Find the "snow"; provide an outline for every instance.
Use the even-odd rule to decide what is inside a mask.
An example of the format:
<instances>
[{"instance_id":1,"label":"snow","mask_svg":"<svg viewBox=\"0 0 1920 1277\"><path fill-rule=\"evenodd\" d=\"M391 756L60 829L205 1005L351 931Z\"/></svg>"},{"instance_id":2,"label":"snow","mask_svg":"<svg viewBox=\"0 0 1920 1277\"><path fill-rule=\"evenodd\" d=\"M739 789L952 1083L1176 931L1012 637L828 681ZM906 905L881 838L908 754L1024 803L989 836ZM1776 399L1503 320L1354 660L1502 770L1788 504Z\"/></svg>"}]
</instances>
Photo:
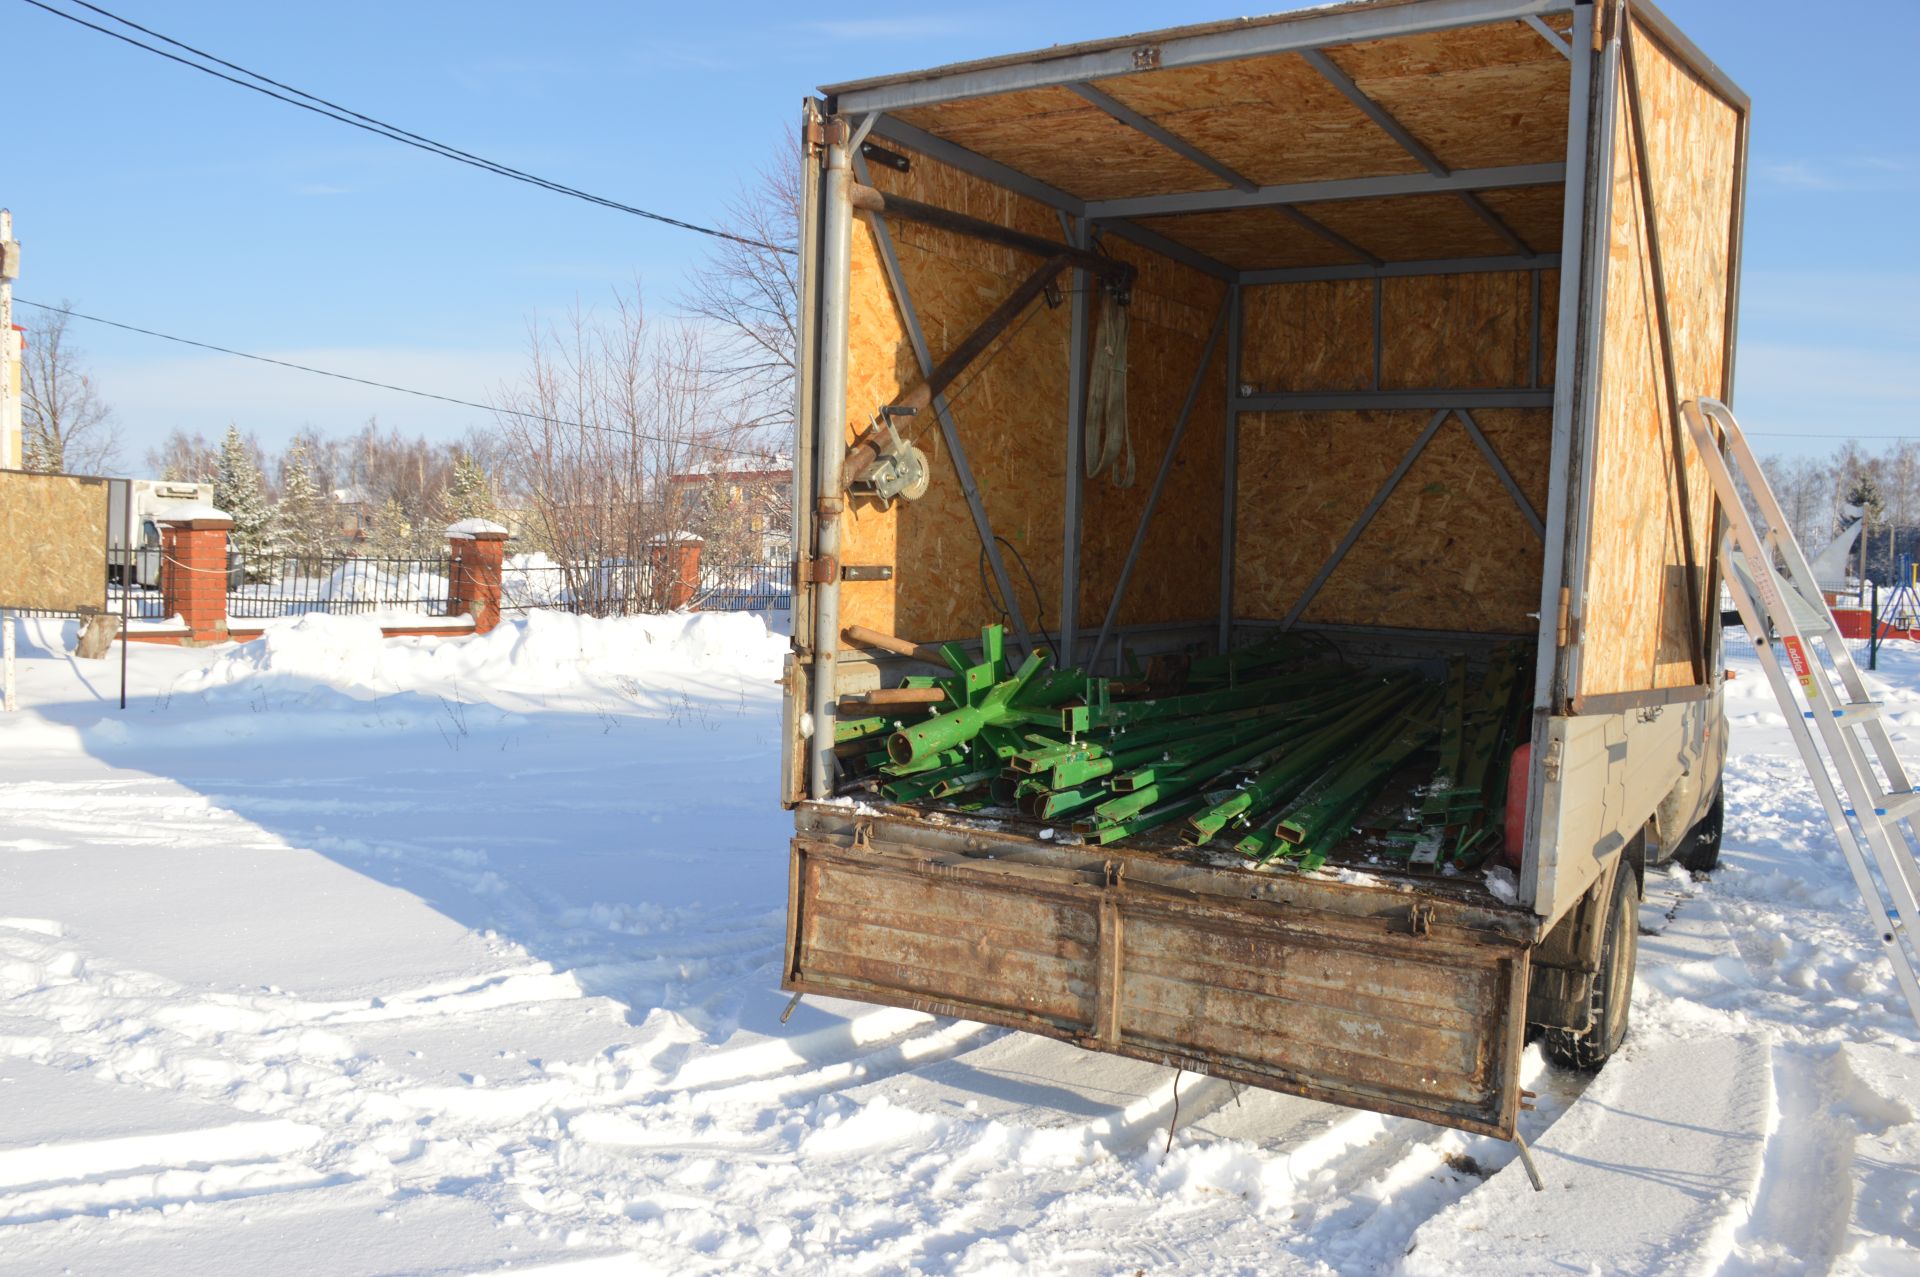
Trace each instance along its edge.
<instances>
[{"instance_id":1,"label":"snow","mask_svg":"<svg viewBox=\"0 0 1920 1277\"><path fill-rule=\"evenodd\" d=\"M477 535L506 535L509 531L504 525L484 518L473 517L460 520L448 526L445 533L451 539L470 539Z\"/></svg>"},{"instance_id":2,"label":"snow","mask_svg":"<svg viewBox=\"0 0 1920 1277\"><path fill-rule=\"evenodd\" d=\"M23 624L19 711L0 726L0 1273L896 1273L1920 1273L1920 1043L1750 651L1730 641L1728 831L1722 869L1707 880L1664 868L1649 875L1632 1025L1625 1050L1595 1078L1559 1070L1529 1046L1522 1077L1538 1098L1520 1120L1549 1191L1531 1191L1512 1145L918 1013L810 997L780 1023L788 821L776 803L781 639L751 615L700 614L606 621L541 610L478 638L385 640L373 619L313 615L272 623L259 641L206 649L131 648L129 710L114 709L118 663L72 660L73 622ZM1880 677L1897 740L1920 726L1920 652L1889 644Z\"/></svg>"},{"instance_id":3,"label":"snow","mask_svg":"<svg viewBox=\"0 0 1920 1277\"><path fill-rule=\"evenodd\" d=\"M158 522L164 523L183 522L194 520L226 520L232 517L209 502L199 501L178 501L157 505L152 512L152 517Z\"/></svg>"}]
</instances>

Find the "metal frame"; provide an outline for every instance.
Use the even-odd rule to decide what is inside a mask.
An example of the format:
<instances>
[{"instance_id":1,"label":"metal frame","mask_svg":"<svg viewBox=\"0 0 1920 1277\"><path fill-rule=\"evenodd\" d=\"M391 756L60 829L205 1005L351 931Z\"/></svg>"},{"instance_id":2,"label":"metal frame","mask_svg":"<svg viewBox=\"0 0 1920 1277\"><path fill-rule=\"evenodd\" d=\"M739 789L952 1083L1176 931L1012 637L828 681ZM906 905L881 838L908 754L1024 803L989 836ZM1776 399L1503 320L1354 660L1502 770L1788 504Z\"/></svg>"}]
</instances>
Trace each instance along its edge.
<instances>
[{"instance_id":1,"label":"metal frame","mask_svg":"<svg viewBox=\"0 0 1920 1277\"><path fill-rule=\"evenodd\" d=\"M1085 417L1091 317L1089 299L1090 277L1086 271L1075 268L1070 306L1069 360L1064 507L1058 668L1072 667L1078 621L1078 603L1081 539L1081 513L1085 468ZM1070 219L1062 212L1061 223L1070 244L1084 250L1089 239L1086 219Z\"/></svg>"},{"instance_id":2,"label":"metal frame","mask_svg":"<svg viewBox=\"0 0 1920 1277\"><path fill-rule=\"evenodd\" d=\"M1258 184L1240 174L1199 147L1174 134L1150 118L1134 110L1097 87L1084 83L1073 83L1065 86L1068 90L1094 105L1114 119L1132 128L1238 189L1250 192L1258 189Z\"/></svg>"},{"instance_id":3,"label":"metal frame","mask_svg":"<svg viewBox=\"0 0 1920 1277\"><path fill-rule=\"evenodd\" d=\"M1058 47L1041 52L954 65L922 72L825 86L840 111L890 110L1020 90L1114 78L1157 69L1188 66L1510 20L1571 10L1576 0L1430 0L1425 4L1351 7L1237 20Z\"/></svg>"},{"instance_id":4,"label":"metal frame","mask_svg":"<svg viewBox=\"0 0 1920 1277\"><path fill-rule=\"evenodd\" d=\"M837 568L844 486L841 478L844 450L839 424L847 421L847 363L853 210L850 197L852 147L844 141L828 145L821 194L820 316L815 428L815 562L836 565L830 579L816 583L813 592L814 638L809 747L808 793L822 799L832 796L838 764L833 748L838 707L839 585Z\"/></svg>"},{"instance_id":5,"label":"metal frame","mask_svg":"<svg viewBox=\"0 0 1920 1277\"><path fill-rule=\"evenodd\" d=\"M1004 600L1018 640L1023 649L1032 650L1033 642L970 465L968 455L944 393L933 397L932 408L997 586ZM870 219L884 270L923 376L930 374L934 362L911 295L906 284L884 215ZM854 154L854 170L860 181L867 184L871 176L863 155Z\"/></svg>"},{"instance_id":6,"label":"metal frame","mask_svg":"<svg viewBox=\"0 0 1920 1277\"><path fill-rule=\"evenodd\" d=\"M1421 409L1455 409L1549 407L1553 397L1551 391L1527 389L1496 389L1468 390L1417 389L1344 392L1286 392L1233 397L1230 405L1239 411L1258 412Z\"/></svg>"},{"instance_id":7,"label":"metal frame","mask_svg":"<svg viewBox=\"0 0 1920 1277\"><path fill-rule=\"evenodd\" d=\"M1375 278L1389 278L1474 273L1491 273L1558 268L1562 259L1559 253L1544 253L1531 256L1499 256L1432 259L1398 262L1382 262L1375 265L1344 265L1251 269L1239 273L1240 282L1251 285Z\"/></svg>"},{"instance_id":8,"label":"metal frame","mask_svg":"<svg viewBox=\"0 0 1920 1277\"><path fill-rule=\"evenodd\" d=\"M1516 506L1525 518L1534 534L1544 542L1545 532L1543 521L1467 408L1458 408L1454 413L1507 491Z\"/></svg>"},{"instance_id":9,"label":"metal frame","mask_svg":"<svg viewBox=\"0 0 1920 1277\"><path fill-rule=\"evenodd\" d=\"M1557 184L1564 180L1565 164L1552 162L1473 169L1458 169L1439 174L1430 172L1264 185L1250 192L1229 189L1087 201L1086 212L1098 219L1211 212L1275 205L1313 203Z\"/></svg>"},{"instance_id":10,"label":"metal frame","mask_svg":"<svg viewBox=\"0 0 1920 1277\"><path fill-rule=\"evenodd\" d=\"M1200 358L1155 479L1144 507L1100 631L1086 661L1088 668L1096 666L1109 635L1113 630L1160 498L1187 430L1188 424L1228 320L1233 301L1230 296L1224 298Z\"/></svg>"}]
</instances>

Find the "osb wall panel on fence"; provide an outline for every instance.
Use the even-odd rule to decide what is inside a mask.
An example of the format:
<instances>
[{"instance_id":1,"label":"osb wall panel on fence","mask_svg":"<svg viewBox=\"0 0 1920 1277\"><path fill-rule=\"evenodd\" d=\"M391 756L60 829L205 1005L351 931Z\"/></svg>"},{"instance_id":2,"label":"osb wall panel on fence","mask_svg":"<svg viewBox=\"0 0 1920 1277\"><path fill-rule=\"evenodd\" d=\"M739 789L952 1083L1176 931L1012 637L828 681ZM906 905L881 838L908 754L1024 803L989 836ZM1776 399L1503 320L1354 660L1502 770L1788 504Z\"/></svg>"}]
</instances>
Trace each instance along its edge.
<instances>
[{"instance_id":1,"label":"osb wall panel on fence","mask_svg":"<svg viewBox=\"0 0 1920 1277\"><path fill-rule=\"evenodd\" d=\"M0 608L90 612L104 609L107 567L108 480L0 469L0 603Z\"/></svg>"},{"instance_id":2,"label":"osb wall panel on fence","mask_svg":"<svg viewBox=\"0 0 1920 1277\"><path fill-rule=\"evenodd\" d=\"M1539 607L1541 544L1462 424L1451 419L1441 427L1302 615L1301 622L1498 633L1533 633ZM1237 614L1253 620L1285 617L1432 417L1424 410L1248 414L1241 421L1235 598ZM1546 508L1551 411L1544 409L1477 410L1474 419L1539 514Z\"/></svg>"},{"instance_id":3,"label":"osb wall panel on fence","mask_svg":"<svg viewBox=\"0 0 1920 1277\"><path fill-rule=\"evenodd\" d=\"M1651 177L1681 398L1724 395L1724 343L1739 114L1638 27L1632 33L1648 137L1645 157L1634 154L1624 71L1616 120L1606 304L1596 433L1590 547L1581 633L1580 695L1594 695L1683 686L1695 682L1688 628L1704 625L1704 616L1688 617L1685 566L1691 557L1702 611L1716 605L1705 589L1711 553L1711 486L1696 451L1686 442L1684 472L1693 532L1691 556L1682 542L1681 485L1671 446L1671 405L1665 392L1647 227L1635 166L1644 161Z\"/></svg>"},{"instance_id":4,"label":"osb wall panel on fence","mask_svg":"<svg viewBox=\"0 0 1920 1277\"><path fill-rule=\"evenodd\" d=\"M1003 549L1027 621L1057 621L1059 611L1069 311L1036 302L951 387L953 416L994 530L1023 556L1041 593L1037 601L1012 553ZM925 640L963 637L1000 616L980 585L981 543L934 413L926 411L902 424L932 463L932 483L923 499L883 509L873 500L850 501L842 526L842 562L894 566L893 581L842 583L841 621ZM907 286L936 361L963 340L1039 263L1031 255L895 218L889 226ZM854 225L848 369L848 442L887 404L922 377L883 267L871 223L863 214ZM872 180L887 192L951 208L1059 241L1062 229L1053 210L914 153L907 175L876 165Z\"/></svg>"},{"instance_id":5,"label":"osb wall panel on fence","mask_svg":"<svg viewBox=\"0 0 1920 1277\"><path fill-rule=\"evenodd\" d=\"M1493 272L1381 279L1381 388L1386 389L1525 388L1533 383L1532 329L1534 310L1532 271ZM1367 390L1373 386L1374 279L1358 279L1249 286L1243 296L1241 379L1260 393ZM1558 299L1558 271L1543 270L1538 294L1541 338L1539 385L1551 387Z\"/></svg>"},{"instance_id":6,"label":"osb wall panel on fence","mask_svg":"<svg viewBox=\"0 0 1920 1277\"><path fill-rule=\"evenodd\" d=\"M1137 475L1132 488L1114 488L1110 472L1085 480L1082 497L1080 629L1096 635L1107 612L1154 479L1226 293L1226 284L1126 241L1108 239L1107 250L1139 267L1130 322L1128 378L1129 423ZM1116 620L1119 625L1196 620L1217 614L1227 340L1223 329Z\"/></svg>"}]
</instances>

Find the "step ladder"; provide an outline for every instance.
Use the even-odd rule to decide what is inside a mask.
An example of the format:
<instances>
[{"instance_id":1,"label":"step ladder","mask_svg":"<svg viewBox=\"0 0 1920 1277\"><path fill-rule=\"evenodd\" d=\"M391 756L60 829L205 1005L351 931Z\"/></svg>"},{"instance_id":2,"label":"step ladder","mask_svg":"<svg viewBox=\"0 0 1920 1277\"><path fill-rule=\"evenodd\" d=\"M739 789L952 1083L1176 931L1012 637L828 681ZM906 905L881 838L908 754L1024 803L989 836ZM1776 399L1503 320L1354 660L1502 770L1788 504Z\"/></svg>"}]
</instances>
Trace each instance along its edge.
<instances>
[{"instance_id":1,"label":"step ladder","mask_svg":"<svg viewBox=\"0 0 1920 1277\"><path fill-rule=\"evenodd\" d=\"M1722 574L1796 742L1916 1023L1920 1023L1920 988L1915 961L1920 951L1920 866L1913 842L1920 800L1894 750L1878 701L1874 701L1839 631L1813 573L1731 411L1719 401L1703 398L1683 404L1683 416L1727 517L1727 535L1720 548Z\"/></svg>"}]
</instances>

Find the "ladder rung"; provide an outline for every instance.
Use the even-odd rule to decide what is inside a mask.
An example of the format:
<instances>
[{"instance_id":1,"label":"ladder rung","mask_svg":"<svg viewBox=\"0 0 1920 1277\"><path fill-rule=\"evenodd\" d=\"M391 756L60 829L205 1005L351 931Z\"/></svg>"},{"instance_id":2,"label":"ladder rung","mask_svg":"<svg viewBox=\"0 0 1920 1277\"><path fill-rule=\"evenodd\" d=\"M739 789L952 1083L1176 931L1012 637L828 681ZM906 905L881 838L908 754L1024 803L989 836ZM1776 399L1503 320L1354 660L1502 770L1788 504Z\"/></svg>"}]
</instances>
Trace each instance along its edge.
<instances>
[{"instance_id":1,"label":"ladder rung","mask_svg":"<svg viewBox=\"0 0 1920 1277\"><path fill-rule=\"evenodd\" d=\"M1904 819L1920 810L1920 791L1910 791L1905 793L1889 794L1882 794L1878 798L1874 813L1878 817L1889 820Z\"/></svg>"},{"instance_id":2,"label":"ladder rung","mask_svg":"<svg viewBox=\"0 0 1920 1277\"><path fill-rule=\"evenodd\" d=\"M1830 711L1826 711L1831 717L1844 723L1853 722L1877 716L1885 703L1877 701L1864 701L1848 703ZM1803 711L1803 716L1809 719L1815 718L1815 711Z\"/></svg>"}]
</instances>

